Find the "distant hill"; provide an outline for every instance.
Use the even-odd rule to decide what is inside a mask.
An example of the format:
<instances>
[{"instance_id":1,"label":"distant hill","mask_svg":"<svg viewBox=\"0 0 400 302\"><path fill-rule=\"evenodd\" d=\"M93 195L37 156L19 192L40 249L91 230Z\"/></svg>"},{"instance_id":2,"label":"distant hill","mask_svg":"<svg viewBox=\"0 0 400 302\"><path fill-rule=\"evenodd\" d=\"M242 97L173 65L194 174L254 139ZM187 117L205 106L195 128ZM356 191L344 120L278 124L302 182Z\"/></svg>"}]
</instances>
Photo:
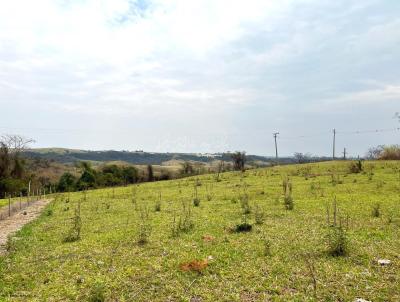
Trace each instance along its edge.
<instances>
[{"instance_id":1,"label":"distant hill","mask_svg":"<svg viewBox=\"0 0 400 302\"><path fill-rule=\"evenodd\" d=\"M72 164L79 161L106 162L115 161L121 161L138 165L148 164L161 165L164 163L172 161L191 161L205 163L209 163L216 160L231 161L230 153L212 154L177 153L159 153L136 151L116 151L112 150L98 151L80 150L60 148L41 148L39 149L30 149L24 152L25 156L29 158L37 158L51 160L66 164ZM272 158L268 157L253 155L247 155L247 163L261 166L270 164L273 160ZM293 159L286 158L288 159L280 159L284 162L292 162Z\"/></svg>"}]
</instances>

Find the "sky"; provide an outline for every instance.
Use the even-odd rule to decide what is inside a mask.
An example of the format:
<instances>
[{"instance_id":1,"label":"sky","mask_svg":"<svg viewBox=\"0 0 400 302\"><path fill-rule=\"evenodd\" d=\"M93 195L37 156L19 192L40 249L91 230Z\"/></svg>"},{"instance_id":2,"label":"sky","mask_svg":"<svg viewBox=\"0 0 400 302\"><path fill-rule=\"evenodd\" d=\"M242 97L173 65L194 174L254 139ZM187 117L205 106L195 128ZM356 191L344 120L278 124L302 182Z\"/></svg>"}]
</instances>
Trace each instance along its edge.
<instances>
[{"instance_id":1,"label":"sky","mask_svg":"<svg viewBox=\"0 0 400 302\"><path fill-rule=\"evenodd\" d=\"M279 155L291 155L295 152L332 155L332 129L336 129L337 154L346 147L350 156L364 155L370 146L400 143L400 121L394 117L400 110L400 0L262 0L51 0L0 0L0 134L13 133L36 139L35 147L60 147L97 150L143 150L153 152L218 152L242 150L252 154L273 155L275 151L273 133L278 132ZM377 129L385 131L368 132Z\"/></svg>"}]
</instances>

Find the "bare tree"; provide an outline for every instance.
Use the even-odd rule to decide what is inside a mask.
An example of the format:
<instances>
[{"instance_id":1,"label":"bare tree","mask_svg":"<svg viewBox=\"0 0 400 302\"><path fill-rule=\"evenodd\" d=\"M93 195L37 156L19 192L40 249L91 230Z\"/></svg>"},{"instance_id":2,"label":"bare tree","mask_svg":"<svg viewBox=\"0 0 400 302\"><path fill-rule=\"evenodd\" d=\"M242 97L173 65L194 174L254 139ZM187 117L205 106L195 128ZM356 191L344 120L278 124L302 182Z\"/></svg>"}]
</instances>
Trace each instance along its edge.
<instances>
[{"instance_id":1,"label":"bare tree","mask_svg":"<svg viewBox=\"0 0 400 302\"><path fill-rule=\"evenodd\" d=\"M6 146L10 151L12 153L18 156L21 152L29 147L29 145L35 142L33 139L23 137L23 136L18 135L6 134L7 135L2 135L0 138L0 142L1 144Z\"/></svg>"}]
</instances>

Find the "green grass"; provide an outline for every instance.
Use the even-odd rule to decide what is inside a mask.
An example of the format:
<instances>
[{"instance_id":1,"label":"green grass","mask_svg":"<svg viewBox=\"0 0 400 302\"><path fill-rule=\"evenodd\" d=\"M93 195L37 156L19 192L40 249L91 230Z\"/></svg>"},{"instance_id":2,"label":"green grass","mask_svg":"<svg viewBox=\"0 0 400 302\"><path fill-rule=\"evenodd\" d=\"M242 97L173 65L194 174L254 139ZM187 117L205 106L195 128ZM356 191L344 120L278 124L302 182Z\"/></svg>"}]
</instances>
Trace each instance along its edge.
<instances>
[{"instance_id":1,"label":"green grass","mask_svg":"<svg viewBox=\"0 0 400 302\"><path fill-rule=\"evenodd\" d=\"M400 301L400 263L400 193L399 162L366 162L363 173L349 175L346 161L305 165L286 166L248 171L244 173L223 173L219 183L210 175L113 189L105 189L88 192L85 201L83 193L71 193L68 204L65 196L59 196L50 206L53 215L42 215L38 220L24 227L10 243L11 254L0 259L0 301L87 301L95 295L104 296L106 301L195 301L350 301L358 297L373 301ZM350 217L345 221L349 251L347 256L335 257L329 255L326 238L330 228L327 224L326 205L336 197L340 217ZM194 228L172 237L172 225L182 212L182 203L190 205ZM81 199L81 239L74 242L63 242L72 225L72 218ZM286 175L290 178L293 188L294 210L285 210L282 181ZM195 260L202 261L212 255L207 268L199 272L181 271L181 264ZM144 226L152 229L147 244L138 244L138 233ZM252 224L252 232L232 232L234 228L245 221ZM246 194L251 212L244 217L241 201ZM194 186L197 182L200 207L193 207ZM391 266L379 267L376 259L391 259ZM373 217L372 210L376 203L380 203L380 217ZM254 214L264 212L263 220L256 225ZM161 191L161 211L154 211ZM146 207L150 218L141 218ZM131 202L134 190L136 203ZM209 236L211 240L204 240L203 236ZM316 290L312 287L316 278Z\"/></svg>"}]
</instances>

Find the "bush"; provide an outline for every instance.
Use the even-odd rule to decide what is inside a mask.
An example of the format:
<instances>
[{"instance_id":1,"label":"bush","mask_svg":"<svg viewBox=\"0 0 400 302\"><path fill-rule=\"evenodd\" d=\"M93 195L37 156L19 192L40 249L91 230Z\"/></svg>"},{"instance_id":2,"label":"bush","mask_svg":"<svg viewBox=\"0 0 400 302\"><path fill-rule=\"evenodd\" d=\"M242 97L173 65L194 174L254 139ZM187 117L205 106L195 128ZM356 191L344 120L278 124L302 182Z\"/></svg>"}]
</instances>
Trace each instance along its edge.
<instances>
[{"instance_id":1,"label":"bush","mask_svg":"<svg viewBox=\"0 0 400 302\"><path fill-rule=\"evenodd\" d=\"M331 227L329 228L329 232L327 236L328 249L328 253L332 256L336 257L340 256L344 256L348 254L348 241L347 234L344 228L340 226L338 227Z\"/></svg>"},{"instance_id":2,"label":"bush","mask_svg":"<svg viewBox=\"0 0 400 302\"><path fill-rule=\"evenodd\" d=\"M359 173L363 171L363 167L362 162L363 161L359 160L355 162L351 162L349 165L349 169L350 173Z\"/></svg>"},{"instance_id":3,"label":"bush","mask_svg":"<svg viewBox=\"0 0 400 302\"><path fill-rule=\"evenodd\" d=\"M238 233L241 232L250 232L252 229L252 225L246 222L242 222L244 223L237 224L234 229L234 231Z\"/></svg>"},{"instance_id":4,"label":"bush","mask_svg":"<svg viewBox=\"0 0 400 302\"><path fill-rule=\"evenodd\" d=\"M73 223L73 224L71 228L67 234L64 239L64 242L72 242L76 241L80 239L81 229L82 223L80 215L80 203L79 201L78 206L75 210L75 214L73 218L72 217Z\"/></svg>"},{"instance_id":5,"label":"bush","mask_svg":"<svg viewBox=\"0 0 400 302\"><path fill-rule=\"evenodd\" d=\"M400 160L400 145L391 145L389 146L384 146L382 151L381 152L378 157L378 159L383 160Z\"/></svg>"},{"instance_id":6,"label":"bush","mask_svg":"<svg viewBox=\"0 0 400 302\"><path fill-rule=\"evenodd\" d=\"M284 203L286 210L293 210L294 208L294 201L292 197L292 184L289 179L290 178L285 178L283 181L284 202Z\"/></svg>"},{"instance_id":7,"label":"bush","mask_svg":"<svg viewBox=\"0 0 400 302\"><path fill-rule=\"evenodd\" d=\"M197 207L200 205L200 199L198 198L194 198L193 201L194 206Z\"/></svg>"}]
</instances>

